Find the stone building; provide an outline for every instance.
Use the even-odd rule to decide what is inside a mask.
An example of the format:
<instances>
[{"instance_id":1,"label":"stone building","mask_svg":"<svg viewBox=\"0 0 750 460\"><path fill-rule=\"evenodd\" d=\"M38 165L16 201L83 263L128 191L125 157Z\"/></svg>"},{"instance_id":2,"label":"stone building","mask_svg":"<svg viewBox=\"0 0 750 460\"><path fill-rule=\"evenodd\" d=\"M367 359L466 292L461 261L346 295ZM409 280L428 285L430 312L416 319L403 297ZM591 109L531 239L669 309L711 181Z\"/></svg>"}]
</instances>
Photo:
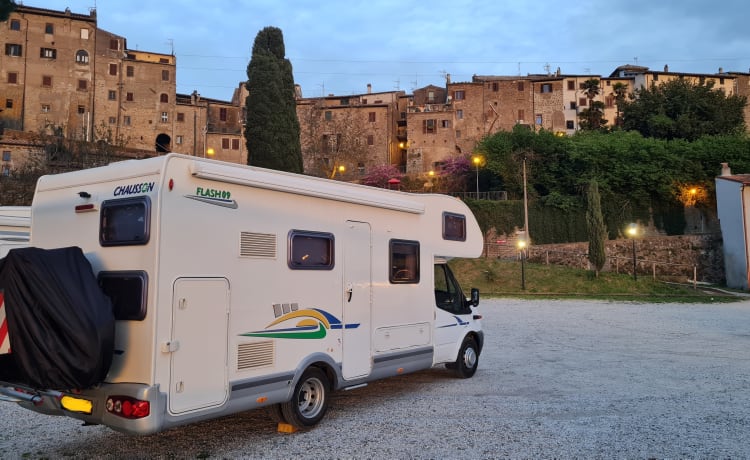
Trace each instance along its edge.
<instances>
[{"instance_id":1,"label":"stone building","mask_svg":"<svg viewBox=\"0 0 750 460\"><path fill-rule=\"evenodd\" d=\"M95 8L84 14L20 6L0 26L0 111L0 147L3 173L7 173L23 153L33 147L29 134L44 132L82 140L97 140L124 147L123 152L136 157L155 155L169 151L245 164L249 156L243 132L247 91L241 82L228 101L200 97L200 93L177 94L175 55L128 49L125 37L98 28ZM579 114L591 104L581 85L592 78L600 81L600 94L593 99L604 103L604 117L610 126L616 122L618 111L614 89L618 84L627 85L627 93L677 78L688 78L697 83L711 81L727 94L750 95L750 73L724 72L705 74L651 70L644 66L621 65L608 76L563 74L560 69L546 74L510 76L476 75L468 82L451 82L449 74L443 86L429 85L407 94L403 91L374 92L369 84L364 94L303 98L299 88L297 96L297 112L300 124L305 173L356 180L376 166L392 165L409 174L424 174L439 170L446 159L472 154L477 143L486 136L519 125L571 135L580 129ZM750 107L745 107L745 118L750 121Z\"/></svg>"},{"instance_id":2,"label":"stone building","mask_svg":"<svg viewBox=\"0 0 750 460\"><path fill-rule=\"evenodd\" d=\"M245 116L245 100L248 92L242 83L235 90L231 101L224 101L208 98L204 98L196 91L189 95L176 94L176 114L174 126L174 140L171 151L188 155L210 157L218 160L243 164L247 164L247 149L243 131Z\"/></svg>"},{"instance_id":3,"label":"stone building","mask_svg":"<svg viewBox=\"0 0 750 460\"><path fill-rule=\"evenodd\" d=\"M0 58L0 93L4 95L2 118L4 127L25 131L55 128L83 132L92 125L88 120L94 108L94 98L96 90L97 41L96 14L94 10L88 15L74 14L68 10L61 12L19 6L5 23L0 24L0 39L3 44L4 51Z\"/></svg>"},{"instance_id":4,"label":"stone building","mask_svg":"<svg viewBox=\"0 0 750 460\"><path fill-rule=\"evenodd\" d=\"M0 92L3 96L0 118L2 130L55 134L73 139L104 142L121 147L127 155L139 157L173 151L193 155L213 155L223 160L243 163L247 162L247 150L243 135L245 91L241 84L230 101L200 98L197 91L190 95L176 94L176 57L172 55L128 49L126 38L98 28L95 8L87 14L72 13L69 9L58 11L19 5L6 22L0 25L0 41L4 50L0 58ZM3 157L9 159L5 166L29 152L29 143L7 142L0 138Z\"/></svg>"},{"instance_id":5,"label":"stone building","mask_svg":"<svg viewBox=\"0 0 750 460\"><path fill-rule=\"evenodd\" d=\"M301 130L300 136L305 173L325 177L337 177L354 180L364 175L374 167L391 164L397 166L401 164L401 153L399 126L405 103L403 91L379 92L373 93L370 84L366 93L355 95L308 98L297 97L297 112Z\"/></svg>"},{"instance_id":6,"label":"stone building","mask_svg":"<svg viewBox=\"0 0 750 460\"><path fill-rule=\"evenodd\" d=\"M734 84L735 94L747 97L749 101L750 101L750 73L730 72L727 74L734 77ZM744 109L744 119L748 130L750 130L750 103L748 103ZM721 72L724 69L720 69Z\"/></svg>"}]
</instances>

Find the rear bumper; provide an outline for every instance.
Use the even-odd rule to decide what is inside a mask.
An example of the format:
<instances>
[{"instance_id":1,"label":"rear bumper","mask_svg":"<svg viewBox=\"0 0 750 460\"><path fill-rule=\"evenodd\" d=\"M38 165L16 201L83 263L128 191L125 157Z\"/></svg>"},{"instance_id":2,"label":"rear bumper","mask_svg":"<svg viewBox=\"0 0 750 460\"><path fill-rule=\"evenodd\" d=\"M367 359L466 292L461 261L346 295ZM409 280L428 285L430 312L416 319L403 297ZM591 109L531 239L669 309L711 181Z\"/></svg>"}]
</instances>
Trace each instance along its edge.
<instances>
[{"instance_id":1,"label":"rear bumper","mask_svg":"<svg viewBox=\"0 0 750 460\"><path fill-rule=\"evenodd\" d=\"M157 386L124 383L120 384L102 384L95 388L75 393L52 391L41 391L6 382L0 382L0 392L5 400L15 402L25 408L42 414L58 416L65 416L81 420L89 424L100 424L125 433L142 435L155 433L163 429L166 403L166 396L160 392ZM130 419L119 416L107 411L106 405L107 399L111 396L126 396L143 401L149 401L149 415L136 419ZM84 408L70 410L63 406L63 397L73 398L73 402L79 402L75 406Z\"/></svg>"}]
</instances>

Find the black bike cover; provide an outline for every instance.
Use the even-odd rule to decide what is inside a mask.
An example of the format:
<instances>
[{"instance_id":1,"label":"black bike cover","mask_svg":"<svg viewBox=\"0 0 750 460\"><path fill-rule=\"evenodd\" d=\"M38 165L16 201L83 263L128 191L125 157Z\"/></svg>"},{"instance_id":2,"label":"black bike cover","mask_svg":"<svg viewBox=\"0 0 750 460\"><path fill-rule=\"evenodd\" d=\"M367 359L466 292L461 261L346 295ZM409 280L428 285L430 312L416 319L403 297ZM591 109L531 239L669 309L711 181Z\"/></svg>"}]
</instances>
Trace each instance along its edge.
<instances>
[{"instance_id":1,"label":"black bike cover","mask_svg":"<svg viewBox=\"0 0 750 460\"><path fill-rule=\"evenodd\" d=\"M0 380L26 384L34 388L64 390L89 388L103 381L111 364L114 345L114 316L111 301L100 289L89 262L78 247L47 250L29 247L11 250L0 262L0 287L4 292L5 307L11 353L0 358Z\"/></svg>"}]
</instances>

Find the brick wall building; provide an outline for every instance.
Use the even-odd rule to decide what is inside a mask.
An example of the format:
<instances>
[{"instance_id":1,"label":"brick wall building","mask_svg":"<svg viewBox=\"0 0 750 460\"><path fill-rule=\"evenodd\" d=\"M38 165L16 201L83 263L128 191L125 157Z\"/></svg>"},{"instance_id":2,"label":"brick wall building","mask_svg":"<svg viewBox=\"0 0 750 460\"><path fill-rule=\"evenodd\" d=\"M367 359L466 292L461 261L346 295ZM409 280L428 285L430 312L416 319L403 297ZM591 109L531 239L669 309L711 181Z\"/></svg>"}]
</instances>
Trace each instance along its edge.
<instances>
[{"instance_id":1,"label":"brick wall building","mask_svg":"<svg viewBox=\"0 0 750 460\"><path fill-rule=\"evenodd\" d=\"M243 133L245 89L241 85L230 101L200 98L197 91L190 95L176 94L176 56L128 49L125 37L98 28L95 8L87 14L72 13L69 9L58 11L19 5L6 22L0 24L0 87L1 101L0 128L31 133L55 133L71 139L103 141L124 147L127 154L138 156L154 155L170 151L201 156L211 154L222 160L244 163L248 160ZM28 155L29 145L0 141L4 158L17 159Z\"/></svg>"},{"instance_id":2,"label":"brick wall building","mask_svg":"<svg viewBox=\"0 0 750 460\"><path fill-rule=\"evenodd\" d=\"M176 93L176 57L172 55L128 49L125 37L98 28L95 8L86 14L19 6L0 27L0 128L30 133L47 132L85 140L102 140L124 146L134 156L154 155L170 151L246 164L248 152L243 132L247 91L241 82L229 101L202 98L199 93L181 94ZM613 88L619 83L627 85L627 92L678 78L688 78L697 83L711 81L727 94L750 95L750 73L724 72L721 68L717 74L695 74L665 70L656 72L641 66L623 65L606 77L591 75L567 75L558 70L544 75L510 76L474 76L470 82L452 82L448 74L444 86L430 85L407 94L403 91L373 92L369 85L365 94L304 98L298 90L297 107L306 173L329 176L342 165L347 179L356 179L378 165L392 164L413 175L439 170L446 158L471 154L479 141L487 135L519 125L571 135L579 128L578 114L591 104L581 87L587 79L600 79L600 94L594 99L604 103L604 119L614 125L618 112ZM4 172L20 154L30 143L0 139ZM745 107L745 118L750 121L750 107Z\"/></svg>"},{"instance_id":3,"label":"brick wall building","mask_svg":"<svg viewBox=\"0 0 750 460\"><path fill-rule=\"evenodd\" d=\"M21 130L38 130L55 127L80 131L85 129L84 115L93 110L96 75L96 15L94 10L88 15L73 14L68 10L59 12L19 6L5 23L0 24L0 35L3 45L3 53L0 57L0 94L4 95L2 116L5 127Z\"/></svg>"},{"instance_id":4,"label":"brick wall building","mask_svg":"<svg viewBox=\"0 0 750 460\"><path fill-rule=\"evenodd\" d=\"M314 98L297 98L297 112L301 130L301 140L305 173L326 177L341 177L354 180L368 173L373 167L390 164L398 165L402 161L399 128L404 103L404 91L373 93L368 85L368 92L359 95L333 96Z\"/></svg>"}]
</instances>

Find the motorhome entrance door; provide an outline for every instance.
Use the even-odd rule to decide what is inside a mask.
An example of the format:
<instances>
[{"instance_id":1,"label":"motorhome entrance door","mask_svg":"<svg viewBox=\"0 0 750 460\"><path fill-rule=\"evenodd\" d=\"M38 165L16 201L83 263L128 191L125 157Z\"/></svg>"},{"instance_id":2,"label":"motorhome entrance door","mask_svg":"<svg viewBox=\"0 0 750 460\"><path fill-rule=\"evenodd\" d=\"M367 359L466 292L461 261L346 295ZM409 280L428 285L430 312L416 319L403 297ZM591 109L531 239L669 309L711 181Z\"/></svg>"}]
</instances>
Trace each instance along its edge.
<instances>
[{"instance_id":1,"label":"motorhome entrance door","mask_svg":"<svg viewBox=\"0 0 750 460\"><path fill-rule=\"evenodd\" d=\"M344 244L344 269L343 321L345 325L343 335L343 360L342 371L344 379L353 379L369 375L371 371L371 346L370 341L371 333L370 329L371 307L371 233L369 224L363 222L347 221L347 232Z\"/></svg>"}]
</instances>

